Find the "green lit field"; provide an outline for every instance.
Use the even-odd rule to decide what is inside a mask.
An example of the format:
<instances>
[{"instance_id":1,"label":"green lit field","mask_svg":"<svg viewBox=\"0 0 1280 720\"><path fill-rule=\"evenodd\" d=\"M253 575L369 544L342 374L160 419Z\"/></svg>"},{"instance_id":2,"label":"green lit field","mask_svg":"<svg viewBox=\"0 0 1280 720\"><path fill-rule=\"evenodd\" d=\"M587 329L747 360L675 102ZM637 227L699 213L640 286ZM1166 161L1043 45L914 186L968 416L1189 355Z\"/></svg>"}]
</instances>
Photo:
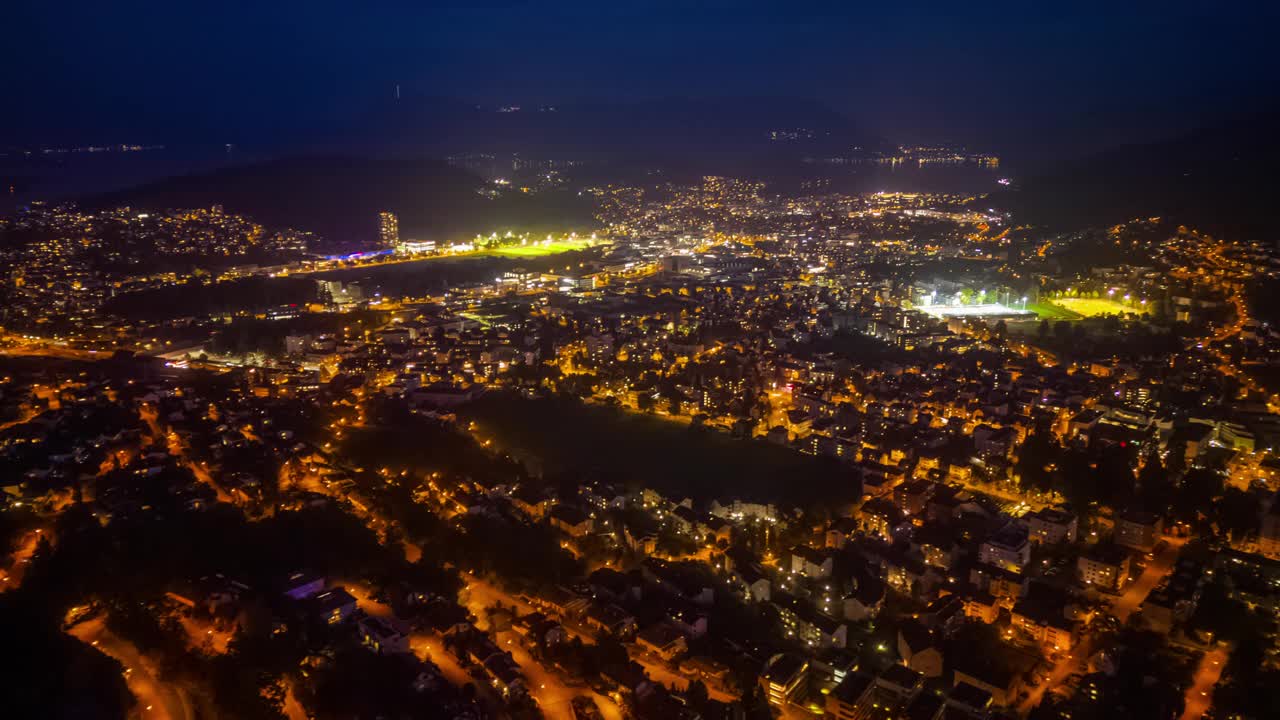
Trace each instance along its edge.
<instances>
[{"instance_id":1,"label":"green lit field","mask_svg":"<svg viewBox=\"0 0 1280 720\"><path fill-rule=\"evenodd\" d=\"M1056 321L1061 320L1066 321L1081 320L1083 316L1064 307L1046 301L1044 302L1028 303L1026 308L1036 313L1039 318L1043 320L1051 320Z\"/></svg>"},{"instance_id":2,"label":"green lit field","mask_svg":"<svg viewBox=\"0 0 1280 720\"><path fill-rule=\"evenodd\" d=\"M485 251L485 254L499 257L520 258L531 258L573 251L583 250L591 245L590 240L555 240L557 241L532 243L528 245L513 245Z\"/></svg>"},{"instance_id":3,"label":"green lit field","mask_svg":"<svg viewBox=\"0 0 1280 720\"><path fill-rule=\"evenodd\" d=\"M1053 304L1066 309L1071 312L1084 317L1094 317L1104 315L1120 315L1142 311L1128 304L1104 298L1057 298L1053 300Z\"/></svg>"}]
</instances>

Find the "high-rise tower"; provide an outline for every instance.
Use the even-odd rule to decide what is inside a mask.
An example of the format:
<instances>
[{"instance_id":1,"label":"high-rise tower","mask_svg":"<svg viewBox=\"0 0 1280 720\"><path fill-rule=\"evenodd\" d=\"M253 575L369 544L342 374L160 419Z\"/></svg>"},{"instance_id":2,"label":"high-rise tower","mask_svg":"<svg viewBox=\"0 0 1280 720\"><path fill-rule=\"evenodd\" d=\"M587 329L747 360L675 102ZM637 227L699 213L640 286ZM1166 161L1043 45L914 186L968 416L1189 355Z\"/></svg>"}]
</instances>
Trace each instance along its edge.
<instances>
[{"instance_id":1,"label":"high-rise tower","mask_svg":"<svg viewBox=\"0 0 1280 720\"><path fill-rule=\"evenodd\" d=\"M398 218L395 213L384 211L379 214L379 239L382 247L393 248L399 244L399 235Z\"/></svg>"}]
</instances>

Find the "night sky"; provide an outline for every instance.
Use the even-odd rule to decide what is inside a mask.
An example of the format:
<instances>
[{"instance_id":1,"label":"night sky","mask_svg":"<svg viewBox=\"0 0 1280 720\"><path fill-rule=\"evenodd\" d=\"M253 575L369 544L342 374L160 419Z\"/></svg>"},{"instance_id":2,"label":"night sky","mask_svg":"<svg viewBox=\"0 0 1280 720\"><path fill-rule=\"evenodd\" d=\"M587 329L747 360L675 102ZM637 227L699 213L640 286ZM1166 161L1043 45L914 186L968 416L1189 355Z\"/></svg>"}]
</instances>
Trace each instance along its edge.
<instances>
[{"instance_id":1,"label":"night sky","mask_svg":"<svg viewBox=\"0 0 1280 720\"><path fill-rule=\"evenodd\" d=\"M0 143L172 142L285 134L295 126L329 122L390 96L397 82L405 93L459 97L486 103L563 103L578 100L635 100L679 96L788 96L820 100L868 127L901 140L955 140L988 145L1039 143L1065 148L1158 136L1264 101L1276 93L1278 60L1270 42L1280 13L1271 2L851 2L528 2L488 0L434 2L328 1L188 2L9 0L0 55L7 109L0 116Z\"/></svg>"}]
</instances>

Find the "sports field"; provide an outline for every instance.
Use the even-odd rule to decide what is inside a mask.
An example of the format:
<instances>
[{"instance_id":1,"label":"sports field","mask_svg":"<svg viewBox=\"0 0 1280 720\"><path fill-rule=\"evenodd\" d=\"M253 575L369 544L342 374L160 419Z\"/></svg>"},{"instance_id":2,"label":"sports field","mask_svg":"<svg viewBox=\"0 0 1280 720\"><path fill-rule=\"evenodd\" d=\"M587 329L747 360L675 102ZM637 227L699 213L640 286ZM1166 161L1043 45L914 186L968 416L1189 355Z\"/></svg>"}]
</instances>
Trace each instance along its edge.
<instances>
[{"instance_id":1,"label":"sports field","mask_svg":"<svg viewBox=\"0 0 1280 720\"><path fill-rule=\"evenodd\" d=\"M1064 307L1046 301L1044 302L1028 303L1027 309L1035 312L1038 317L1043 320L1063 320L1067 321L1080 320L1083 316Z\"/></svg>"},{"instance_id":2,"label":"sports field","mask_svg":"<svg viewBox=\"0 0 1280 720\"><path fill-rule=\"evenodd\" d=\"M951 317L968 317L1007 316L1019 315L1028 312L1021 309L997 303L965 305L940 304L920 307L922 311L940 318Z\"/></svg>"},{"instance_id":3,"label":"sports field","mask_svg":"<svg viewBox=\"0 0 1280 720\"><path fill-rule=\"evenodd\" d=\"M582 250L590 246L592 242L584 240L558 240L548 242L544 241L527 245L513 245L494 249L486 252L487 254L499 257L522 258L538 257L566 252Z\"/></svg>"},{"instance_id":4,"label":"sports field","mask_svg":"<svg viewBox=\"0 0 1280 720\"><path fill-rule=\"evenodd\" d=\"M1056 298L1051 302L1056 305L1064 308L1083 317L1092 317L1104 315L1120 315L1142 311L1128 304L1105 298Z\"/></svg>"}]
</instances>

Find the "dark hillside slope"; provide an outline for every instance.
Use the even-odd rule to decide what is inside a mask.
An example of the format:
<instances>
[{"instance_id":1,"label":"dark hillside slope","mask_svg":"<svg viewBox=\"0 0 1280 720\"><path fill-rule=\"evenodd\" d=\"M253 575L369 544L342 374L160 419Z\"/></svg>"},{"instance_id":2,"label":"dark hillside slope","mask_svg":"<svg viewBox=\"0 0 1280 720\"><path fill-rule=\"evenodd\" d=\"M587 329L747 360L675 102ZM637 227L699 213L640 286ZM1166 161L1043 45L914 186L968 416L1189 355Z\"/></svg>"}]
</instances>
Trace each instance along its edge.
<instances>
[{"instance_id":1,"label":"dark hillside slope","mask_svg":"<svg viewBox=\"0 0 1280 720\"><path fill-rule=\"evenodd\" d=\"M172 178L87 199L86 206L130 206L146 210L222 205L228 211L247 215L272 228L289 227L318 232L333 240L368 240L376 237L378 212L387 211L398 213L403 236L442 239L508 228L562 230L590 228L590 204L569 194L510 195L494 199L479 195L483 180L435 159L371 159L325 156L288 158Z\"/></svg>"}]
</instances>

